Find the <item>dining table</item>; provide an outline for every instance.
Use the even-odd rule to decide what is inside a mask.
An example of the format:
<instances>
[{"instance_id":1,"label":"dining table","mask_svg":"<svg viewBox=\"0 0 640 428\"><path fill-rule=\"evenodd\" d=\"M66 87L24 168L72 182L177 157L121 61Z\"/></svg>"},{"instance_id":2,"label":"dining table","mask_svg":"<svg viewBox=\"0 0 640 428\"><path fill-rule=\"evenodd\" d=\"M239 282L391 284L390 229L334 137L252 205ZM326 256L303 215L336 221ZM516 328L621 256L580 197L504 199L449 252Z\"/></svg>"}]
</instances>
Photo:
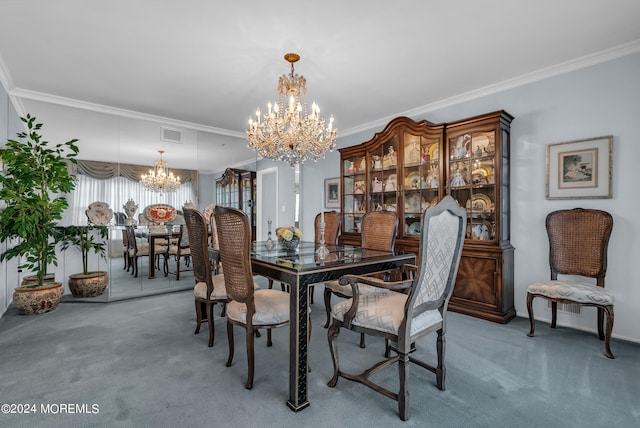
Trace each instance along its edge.
<instances>
[{"instance_id":1,"label":"dining table","mask_svg":"<svg viewBox=\"0 0 640 428\"><path fill-rule=\"evenodd\" d=\"M411 253L401 253L373 250L348 245L326 246L329 252L325 257L316 255L317 244L313 242L300 242L296 250L292 251L285 250L278 245L274 247L265 241L252 242L251 255L251 262L253 274L289 285L290 292L289 359L289 397L286 403L294 411L299 411L309 406L308 389L309 366L308 362L309 296L309 285L339 278L346 274L365 274L393 269L407 263L415 263L415 255ZM210 247L209 253L212 260L219 260L219 251Z\"/></svg>"}]
</instances>

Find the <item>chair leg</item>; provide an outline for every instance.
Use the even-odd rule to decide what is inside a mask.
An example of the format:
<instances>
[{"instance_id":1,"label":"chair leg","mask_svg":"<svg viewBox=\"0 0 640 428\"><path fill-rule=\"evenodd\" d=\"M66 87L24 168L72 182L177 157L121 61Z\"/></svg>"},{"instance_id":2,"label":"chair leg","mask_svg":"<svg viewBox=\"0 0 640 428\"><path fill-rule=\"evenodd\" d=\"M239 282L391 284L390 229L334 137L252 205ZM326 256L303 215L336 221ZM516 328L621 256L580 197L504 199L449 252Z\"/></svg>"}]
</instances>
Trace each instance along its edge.
<instances>
[{"instance_id":1,"label":"chair leg","mask_svg":"<svg viewBox=\"0 0 640 428\"><path fill-rule=\"evenodd\" d=\"M176 281L180 279L180 257L179 257L177 258L176 259Z\"/></svg>"},{"instance_id":2,"label":"chair leg","mask_svg":"<svg viewBox=\"0 0 640 428\"><path fill-rule=\"evenodd\" d=\"M603 340L605 336L604 331L603 325L604 323L604 310L598 306L597 310L597 314L598 318L597 317L598 329L598 336L600 340Z\"/></svg>"},{"instance_id":3,"label":"chair leg","mask_svg":"<svg viewBox=\"0 0 640 428\"><path fill-rule=\"evenodd\" d=\"M273 281L272 279L268 279L268 289L272 289L273 285Z\"/></svg>"},{"instance_id":4,"label":"chair leg","mask_svg":"<svg viewBox=\"0 0 640 428\"><path fill-rule=\"evenodd\" d=\"M366 348L365 337L365 335L366 334L362 333L360 335L360 342L359 347L362 348Z\"/></svg>"},{"instance_id":5,"label":"chair leg","mask_svg":"<svg viewBox=\"0 0 640 428\"><path fill-rule=\"evenodd\" d=\"M209 330L209 338L208 347L212 347L214 342L214 335L215 335L213 319L213 308L214 304L212 303L207 303L206 306L206 311Z\"/></svg>"},{"instance_id":6,"label":"chair leg","mask_svg":"<svg viewBox=\"0 0 640 428\"><path fill-rule=\"evenodd\" d=\"M611 351L610 346L610 340L612 332L614 320L614 313L612 305L608 305L603 308L603 312L606 312L606 328L604 337L605 355L609 358L613 359L615 358Z\"/></svg>"},{"instance_id":7,"label":"chair leg","mask_svg":"<svg viewBox=\"0 0 640 428\"><path fill-rule=\"evenodd\" d=\"M339 376L339 361L337 345L337 341L339 334L340 327L339 325L339 321L334 321L329 328L328 333L328 339L330 351L331 356L334 369L334 372L332 377L328 384L329 387L335 387L337 383Z\"/></svg>"},{"instance_id":8,"label":"chair leg","mask_svg":"<svg viewBox=\"0 0 640 428\"><path fill-rule=\"evenodd\" d=\"M324 300L326 315L326 322L323 327L328 328L330 324L331 316L330 317L331 311L331 297L332 293L331 290L330 290L325 287L324 292Z\"/></svg>"},{"instance_id":9,"label":"chair leg","mask_svg":"<svg viewBox=\"0 0 640 428\"><path fill-rule=\"evenodd\" d=\"M226 363L226 367L230 367L231 366L234 354L234 344L233 329L233 325L228 319L227 324L227 328L228 346L229 350L228 359Z\"/></svg>"},{"instance_id":10,"label":"chair leg","mask_svg":"<svg viewBox=\"0 0 640 428\"><path fill-rule=\"evenodd\" d=\"M410 366L409 358L408 354L400 354L398 359L399 379L398 408L400 418L404 421L408 420L409 416L409 394L408 385Z\"/></svg>"},{"instance_id":11,"label":"chair leg","mask_svg":"<svg viewBox=\"0 0 640 428\"><path fill-rule=\"evenodd\" d=\"M533 303L532 303L535 296L531 293L527 293L527 302L526 302L530 323L530 331L527 335L527 336L532 337L534 336L535 326L535 321L533 311Z\"/></svg>"},{"instance_id":12,"label":"chair leg","mask_svg":"<svg viewBox=\"0 0 640 428\"><path fill-rule=\"evenodd\" d=\"M138 276L138 257L135 257L134 260L134 266L133 273L135 278L139 277Z\"/></svg>"},{"instance_id":13,"label":"chair leg","mask_svg":"<svg viewBox=\"0 0 640 428\"><path fill-rule=\"evenodd\" d=\"M445 361L446 342L443 328L437 331L436 347L437 351L437 364L435 373L436 375L437 386L439 390L445 390L445 386L446 370L444 361Z\"/></svg>"},{"instance_id":14,"label":"chair leg","mask_svg":"<svg viewBox=\"0 0 640 428\"><path fill-rule=\"evenodd\" d=\"M246 341L247 356L248 366L248 373L247 382L245 386L246 389L252 389L254 376L254 336L253 331L250 330L247 324ZM268 335L270 338L271 329L268 329Z\"/></svg>"},{"instance_id":15,"label":"chair leg","mask_svg":"<svg viewBox=\"0 0 640 428\"><path fill-rule=\"evenodd\" d=\"M272 330L273 329L269 328L267 330L267 346L270 347L272 346Z\"/></svg>"},{"instance_id":16,"label":"chair leg","mask_svg":"<svg viewBox=\"0 0 640 428\"><path fill-rule=\"evenodd\" d=\"M552 317L552 321L550 327L552 328L556 328L557 314L557 302L553 301L552 302L551 307Z\"/></svg>"},{"instance_id":17,"label":"chair leg","mask_svg":"<svg viewBox=\"0 0 640 428\"><path fill-rule=\"evenodd\" d=\"M202 303L196 300L195 302L196 316L196 328L194 334L199 334L200 328L202 321Z\"/></svg>"}]
</instances>

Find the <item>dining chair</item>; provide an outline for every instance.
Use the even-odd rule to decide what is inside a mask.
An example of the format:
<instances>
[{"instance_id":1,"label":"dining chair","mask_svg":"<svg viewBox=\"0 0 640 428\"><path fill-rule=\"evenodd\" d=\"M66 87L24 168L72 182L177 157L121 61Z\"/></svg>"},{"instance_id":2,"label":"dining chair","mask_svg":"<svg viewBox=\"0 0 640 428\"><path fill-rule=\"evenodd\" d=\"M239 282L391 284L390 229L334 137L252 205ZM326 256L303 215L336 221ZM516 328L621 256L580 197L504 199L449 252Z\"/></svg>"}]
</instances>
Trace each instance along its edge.
<instances>
[{"instance_id":1,"label":"dining chair","mask_svg":"<svg viewBox=\"0 0 640 428\"><path fill-rule=\"evenodd\" d=\"M366 249L385 251L393 251L397 232L398 219L396 212L388 211L372 211L364 214L362 219L361 230L361 248ZM331 299L333 295L346 299L353 297L352 290L350 286L340 284L337 280L324 282L324 302L326 314L326 319L325 328L329 327L331 316ZM361 294L377 290L363 285L360 290ZM361 338L360 347L365 348L365 337L362 333Z\"/></svg>"},{"instance_id":2,"label":"dining chair","mask_svg":"<svg viewBox=\"0 0 640 428\"><path fill-rule=\"evenodd\" d=\"M150 244L147 242L139 244L135 235L135 230L133 226L126 226L128 237L127 236L129 247L129 261L132 267L132 273L137 279L138 273L138 259L145 257L149 257L150 253ZM157 260L161 256L167 257L167 246L155 244L154 247L154 252ZM149 264L153 263L155 262L149 259ZM151 264L148 268L151 269Z\"/></svg>"},{"instance_id":3,"label":"dining chair","mask_svg":"<svg viewBox=\"0 0 640 428\"><path fill-rule=\"evenodd\" d=\"M255 289L252 272L251 255L251 230L246 213L234 208L216 206L214 212L219 244L220 257L223 267L223 272L226 291L229 301L227 305L227 333L229 345L229 355L226 366L231 367L234 354L234 343L233 326L237 325L245 329L246 347L248 366L248 375L245 387L250 390L253 386L254 372L254 334L260 329L267 328L267 346L272 346L271 328L289 325L289 294L282 291L271 289Z\"/></svg>"},{"instance_id":4,"label":"dining chair","mask_svg":"<svg viewBox=\"0 0 640 428\"><path fill-rule=\"evenodd\" d=\"M456 278L466 231L466 210L458 205L452 197L446 196L436 205L429 208L422 214L419 265L414 267L417 275L411 280L389 282L375 277L347 275L340 278L340 284L351 287L353 297L335 304L331 312L332 322L327 333L334 371L328 387L336 387L339 377L360 383L398 402L399 417L403 420L409 419L409 363L414 363L434 373L438 390L445 390L445 338L447 309ZM337 340L342 328L370 335L383 337L390 342L394 353L357 375L341 371L339 364ZM394 392L372 381L369 377L386 366L398 362L399 390ZM417 341L435 331L437 362L434 366L415 357ZM363 284L383 291L364 294L359 292ZM388 290L407 290L406 294Z\"/></svg>"},{"instance_id":5,"label":"dining chair","mask_svg":"<svg viewBox=\"0 0 640 428\"><path fill-rule=\"evenodd\" d=\"M324 237L325 245L332 246L337 245L342 219L341 214L335 211L324 212L324 220L325 224ZM318 213L315 218L314 227L315 236L314 237L314 243L319 246L321 239L321 229L322 213ZM310 303L314 304L314 289L315 285L311 284L309 289ZM288 291L288 286L281 282L281 287L282 291ZM269 288L272 288L273 280L269 278Z\"/></svg>"},{"instance_id":6,"label":"dining chair","mask_svg":"<svg viewBox=\"0 0 640 428\"><path fill-rule=\"evenodd\" d=\"M185 233L184 226L186 225L180 224L178 234L176 238L172 238L169 242L167 257L165 257L164 269L165 277L170 273L175 274L176 276L176 280L180 280L181 264L181 260L184 260L185 267L189 268L191 256L189 238L188 232ZM176 268L175 272L169 272L168 260L172 258L176 261ZM181 271L191 270L192 269L185 269Z\"/></svg>"},{"instance_id":7,"label":"dining chair","mask_svg":"<svg viewBox=\"0 0 640 428\"><path fill-rule=\"evenodd\" d=\"M535 323L533 308L534 297L541 297L551 302L551 328L556 328L557 310L558 303L585 306L594 306L598 308L598 338L604 340L605 354L608 358L614 358L610 348L610 341L614 320L614 295L604 289L607 264L607 249L613 225L613 219L610 213L600 210L576 208L554 211L547 215L545 223L550 246L549 259L551 274L551 280L529 285L527 289L527 308L530 321L529 337L534 337ZM596 284L576 280L575 276L596 279ZM571 275L572 279L566 279L565 275ZM563 279L558 279L558 274L563 275ZM606 325L603 324L606 313Z\"/></svg>"},{"instance_id":8,"label":"dining chair","mask_svg":"<svg viewBox=\"0 0 640 428\"><path fill-rule=\"evenodd\" d=\"M209 260L208 245L208 225L203 215L198 210L185 208L184 215L186 225L195 282L194 292L196 316L196 328L194 334L199 334L202 323L207 322L209 330L209 337L208 346L212 347L214 343L215 332L213 320L214 316L213 311L214 304L220 304L223 308L222 316L224 316L225 305L228 301L223 274L213 275Z\"/></svg>"}]
</instances>

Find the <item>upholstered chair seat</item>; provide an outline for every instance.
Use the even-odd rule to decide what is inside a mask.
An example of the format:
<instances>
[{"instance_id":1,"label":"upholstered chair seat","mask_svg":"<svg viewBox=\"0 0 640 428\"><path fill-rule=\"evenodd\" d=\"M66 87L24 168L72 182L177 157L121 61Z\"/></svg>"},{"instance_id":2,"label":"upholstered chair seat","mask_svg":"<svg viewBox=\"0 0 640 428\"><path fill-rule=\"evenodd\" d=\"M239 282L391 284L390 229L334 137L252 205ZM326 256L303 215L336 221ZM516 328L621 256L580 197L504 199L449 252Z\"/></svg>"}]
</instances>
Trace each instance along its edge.
<instances>
[{"instance_id":1,"label":"upholstered chair seat","mask_svg":"<svg viewBox=\"0 0 640 428\"><path fill-rule=\"evenodd\" d=\"M224 281L224 277L221 273L217 275L212 275L212 279L213 287L212 291L207 296L207 283L203 281L197 282L194 288L194 295L197 299L212 300L218 300L227 298L225 285Z\"/></svg>"},{"instance_id":2,"label":"upholstered chair seat","mask_svg":"<svg viewBox=\"0 0 640 428\"><path fill-rule=\"evenodd\" d=\"M576 281L566 280L550 280L529 285L527 289L528 293L546 297L552 299L563 299L570 300L577 303L588 304L613 305L615 300L614 296L607 290L594 284Z\"/></svg>"},{"instance_id":3,"label":"upholstered chair seat","mask_svg":"<svg viewBox=\"0 0 640 428\"><path fill-rule=\"evenodd\" d=\"M254 298L255 310L252 319L254 325L265 324L279 324L289 322L289 299L288 295L277 290L264 289L254 291ZM227 306L227 317L236 322L246 324L246 320L247 308L246 304L234 301L230 301Z\"/></svg>"}]
</instances>

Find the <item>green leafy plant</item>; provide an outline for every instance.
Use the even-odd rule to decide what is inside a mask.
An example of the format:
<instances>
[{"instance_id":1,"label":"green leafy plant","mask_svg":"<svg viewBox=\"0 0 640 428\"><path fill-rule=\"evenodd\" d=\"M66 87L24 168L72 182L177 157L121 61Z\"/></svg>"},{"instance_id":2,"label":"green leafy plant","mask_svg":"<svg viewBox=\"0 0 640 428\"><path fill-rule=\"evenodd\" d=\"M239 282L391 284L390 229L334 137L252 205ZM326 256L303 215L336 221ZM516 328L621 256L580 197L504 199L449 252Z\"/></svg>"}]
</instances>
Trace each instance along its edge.
<instances>
[{"instance_id":1,"label":"green leafy plant","mask_svg":"<svg viewBox=\"0 0 640 428\"><path fill-rule=\"evenodd\" d=\"M17 240L18 243L0 254L0 261L23 257L23 261L20 267L34 272L38 280L38 285L42 285L49 265L57 266L56 246L63 236L56 227L68 205L65 195L75 189L75 180L68 170L68 162L76 163L75 158L78 152L77 139L51 146L44 140L39 132L43 124L36 122L36 118L28 114L20 119L26 124L27 131L16 134L21 140L8 140L6 145L0 149L0 158L4 166L4 172L0 174L0 198L6 206L0 210L0 241Z\"/></svg>"},{"instance_id":2,"label":"green leafy plant","mask_svg":"<svg viewBox=\"0 0 640 428\"><path fill-rule=\"evenodd\" d=\"M62 250L67 250L71 245L77 248L82 252L83 274L86 275L90 273L88 269L88 256L91 251L106 260L106 242L108 231L106 226L69 226L64 229L64 237L61 245Z\"/></svg>"}]
</instances>

